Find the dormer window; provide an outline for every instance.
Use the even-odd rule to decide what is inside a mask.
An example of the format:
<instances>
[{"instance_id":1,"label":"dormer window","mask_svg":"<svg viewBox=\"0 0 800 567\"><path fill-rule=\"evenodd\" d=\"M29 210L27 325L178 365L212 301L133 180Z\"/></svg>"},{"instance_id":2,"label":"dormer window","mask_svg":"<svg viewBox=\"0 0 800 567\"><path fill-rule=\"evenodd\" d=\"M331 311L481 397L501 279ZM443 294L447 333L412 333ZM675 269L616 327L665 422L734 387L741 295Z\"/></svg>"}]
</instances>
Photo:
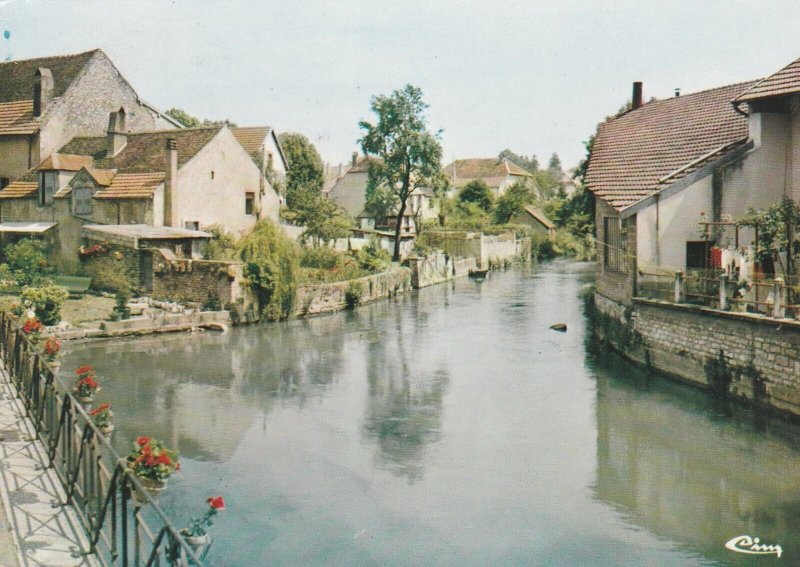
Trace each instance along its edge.
<instances>
[{"instance_id":1,"label":"dormer window","mask_svg":"<svg viewBox=\"0 0 800 567\"><path fill-rule=\"evenodd\" d=\"M57 190L57 185L58 173L55 171L40 171L39 188L39 206L50 206L53 202L53 197Z\"/></svg>"}]
</instances>

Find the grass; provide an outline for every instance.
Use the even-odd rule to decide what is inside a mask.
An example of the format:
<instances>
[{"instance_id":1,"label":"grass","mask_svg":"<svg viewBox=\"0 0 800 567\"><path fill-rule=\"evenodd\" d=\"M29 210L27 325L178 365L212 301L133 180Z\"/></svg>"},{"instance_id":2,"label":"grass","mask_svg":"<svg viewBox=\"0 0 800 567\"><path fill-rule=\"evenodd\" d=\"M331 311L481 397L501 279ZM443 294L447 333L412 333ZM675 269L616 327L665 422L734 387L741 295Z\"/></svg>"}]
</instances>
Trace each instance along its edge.
<instances>
[{"instance_id":1,"label":"grass","mask_svg":"<svg viewBox=\"0 0 800 567\"><path fill-rule=\"evenodd\" d=\"M115 302L115 298L109 298L87 294L77 299L67 299L63 305L61 313L62 317L62 321L66 321L76 327L93 327L101 321L107 320L110 318ZM5 295L0 295L0 308L7 308L19 303L20 299L18 295Z\"/></svg>"}]
</instances>

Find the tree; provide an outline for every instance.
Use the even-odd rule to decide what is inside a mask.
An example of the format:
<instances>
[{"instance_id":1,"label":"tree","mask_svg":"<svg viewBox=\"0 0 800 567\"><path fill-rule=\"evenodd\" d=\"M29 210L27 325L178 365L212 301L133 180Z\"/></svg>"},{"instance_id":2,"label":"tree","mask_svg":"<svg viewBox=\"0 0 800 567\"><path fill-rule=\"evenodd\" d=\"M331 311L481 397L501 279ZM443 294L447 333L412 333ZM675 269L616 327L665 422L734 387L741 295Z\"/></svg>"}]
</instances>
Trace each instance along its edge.
<instances>
[{"instance_id":1,"label":"tree","mask_svg":"<svg viewBox=\"0 0 800 567\"><path fill-rule=\"evenodd\" d=\"M494 212L495 221L498 225L508 223L513 216L522 210L524 206L534 202L536 196L530 187L526 184L517 182L510 186L507 190L505 194L498 199Z\"/></svg>"},{"instance_id":2,"label":"tree","mask_svg":"<svg viewBox=\"0 0 800 567\"><path fill-rule=\"evenodd\" d=\"M341 209L335 202L325 198L318 193L314 194L307 192L297 192L294 201L296 215L294 220L306 228L303 237L307 239L311 237L316 245L333 240L349 236L352 223L350 219L344 215Z\"/></svg>"},{"instance_id":3,"label":"tree","mask_svg":"<svg viewBox=\"0 0 800 567\"><path fill-rule=\"evenodd\" d=\"M536 173L539 169L539 165L538 160L535 154L531 154L531 157L517 154L508 148L500 152L498 156L499 159L508 159L520 167L531 173Z\"/></svg>"},{"instance_id":4,"label":"tree","mask_svg":"<svg viewBox=\"0 0 800 567\"><path fill-rule=\"evenodd\" d=\"M301 200L311 195L319 195L324 185L324 168L322 160L314 145L303 134L292 132L286 132L279 135L279 139L288 165L288 170L286 176L286 199L287 205L291 210L296 208L295 200ZM302 192L306 197L299 197Z\"/></svg>"},{"instance_id":5,"label":"tree","mask_svg":"<svg viewBox=\"0 0 800 567\"><path fill-rule=\"evenodd\" d=\"M369 185L373 187L384 186L394 193L397 212L393 260L398 262L400 253L400 233L409 195L418 187L432 187L436 190L444 183L441 168L442 149L439 140L440 132L433 134L427 130L427 122L424 112L429 106L423 102L421 89L408 84L401 90L396 90L389 96L382 95L371 98L371 109L378 117L376 125L363 120L358 125L365 133L359 141L365 155L378 157L369 162Z\"/></svg>"},{"instance_id":6,"label":"tree","mask_svg":"<svg viewBox=\"0 0 800 567\"><path fill-rule=\"evenodd\" d=\"M489 187L483 179L476 179L466 184L458 194L458 199L462 202L474 203L485 211L490 211L493 201L493 196Z\"/></svg>"},{"instance_id":7,"label":"tree","mask_svg":"<svg viewBox=\"0 0 800 567\"><path fill-rule=\"evenodd\" d=\"M548 171L552 177L556 180L560 181L563 174L562 168L561 161L558 155L554 152L551 157L548 164Z\"/></svg>"},{"instance_id":8,"label":"tree","mask_svg":"<svg viewBox=\"0 0 800 567\"><path fill-rule=\"evenodd\" d=\"M170 108L164 113L174 119L180 123L185 127L190 128L200 126L200 121L195 117L189 114L183 110L179 108Z\"/></svg>"},{"instance_id":9,"label":"tree","mask_svg":"<svg viewBox=\"0 0 800 567\"><path fill-rule=\"evenodd\" d=\"M263 316L271 320L287 319L291 314L293 309L299 272L299 251L297 245L286 236L280 228L266 218L258 221L250 233L243 237L239 245L239 257L243 261L245 274L249 282L255 287L259 297Z\"/></svg>"}]
</instances>

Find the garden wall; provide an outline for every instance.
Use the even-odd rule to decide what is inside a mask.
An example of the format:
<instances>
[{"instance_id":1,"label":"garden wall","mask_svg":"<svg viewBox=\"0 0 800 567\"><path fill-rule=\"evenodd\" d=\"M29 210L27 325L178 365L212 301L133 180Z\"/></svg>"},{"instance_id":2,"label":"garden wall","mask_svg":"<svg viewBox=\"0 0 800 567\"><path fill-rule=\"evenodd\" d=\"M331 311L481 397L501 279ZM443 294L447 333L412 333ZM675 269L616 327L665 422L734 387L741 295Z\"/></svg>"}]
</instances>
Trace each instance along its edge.
<instances>
[{"instance_id":1,"label":"garden wall","mask_svg":"<svg viewBox=\"0 0 800 567\"><path fill-rule=\"evenodd\" d=\"M412 257L407 260L411 273L412 287L420 288L444 282L459 277L467 276L470 269L476 269L476 258L455 259L441 252L437 252L424 257Z\"/></svg>"},{"instance_id":2,"label":"garden wall","mask_svg":"<svg viewBox=\"0 0 800 567\"><path fill-rule=\"evenodd\" d=\"M596 327L597 333L625 356L672 376L695 383L714 391L745 399L800 416L800 322L786 319L779 320L753 314L726 312L698 306L680 305L636 298L628 308L595 293Z\"/></svg>"},{"instance_id":3,"label":"garden wall","mask_svg":"<svg viewBox=\"0 0 800 567\"><path fill-rule=\"evenodd\" d=\"M378 274L348 281L311 285L300 286L297 291L294 315L299 316L330 312L343 309L348 306L346 294L348 288L360 287L363 291L358 303L365 303L407 292L412 289L411 280L411 269L400 267Z\"/></svg>"}]
</instances>

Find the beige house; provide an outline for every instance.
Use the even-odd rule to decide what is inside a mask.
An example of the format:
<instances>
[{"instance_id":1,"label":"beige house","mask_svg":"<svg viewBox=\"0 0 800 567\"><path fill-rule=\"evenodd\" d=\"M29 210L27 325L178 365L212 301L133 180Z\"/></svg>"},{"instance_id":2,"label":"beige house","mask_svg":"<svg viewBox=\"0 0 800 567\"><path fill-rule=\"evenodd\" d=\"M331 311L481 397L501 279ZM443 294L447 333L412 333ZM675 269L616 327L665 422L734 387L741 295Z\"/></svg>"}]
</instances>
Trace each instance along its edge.
<instances>
[{"instance_id":1,"label":"beige house","mask_svg":"<svg viewBox=\"0 0 800 567\"><path fill-rule=\"evenodd\" d=\"M157 123L172 127L172 120L141 99L102 50L97 49L83 53L0 63L0 190L44 160L74 137L105 134L109 112L121 108L126 110L127 128L131 131L153 130Z\"/></svg>"},{"instance_id":2,"label":"beige house","mask_svg":"<svg viewBox=\"0 0 800 567\"><path fill-rule=\"evenodd\" d=\"M289 167L274 129L268 126L261 127L232 127L231 131L242 146L253 158L257 165L261 167L265 177L271 170L280 180L284 181Z\"/></svg>"},{"instance_id":3,"label":"beige house","mask_svg":"<svg viewBox=\"0 0 800 567\"><path fill-rule=\"evenodd\" d=\"M76 137L39 165L0 191L0 232L19 232L18 225L12 223L37 221L50 223L48 238L52 241L55 263L62 272L75 272L78 268L77 251L83 237L87 235L83 225L132 225L164 227L164 235L173 229L177 239L191 237L186 231L197 231L196 238L208 237L201 230L211 225L220 225L230 232L241 234L251 228L259 218L278 219L279 197L263 176L260 168L227 126L221 126L134 133L127 133L125 111L121 109L110 115L108 130L105 136ZM149 234L148 229L142 228L142 235ZM199 252L195 245L191 253Z\"/></svg>"},{"instance_id":4,"label":"beige house","mask_svg":"<svg viewBox=\"0 0 800 567\"><path fill-rule=\"evenodd\" d=\"M519 224L531 227L536 232L551 238L555 238L556 232L556 227L546 216L542 211L530 205L523 207L523 210L514 215L509 222L513 224Z\"/></svg>"},{"instance_id":5,"label":"beige house","mask_svg":"<svg viewBox=\"0 0 800 567\"><path fill-rule=\"evenodd\" d=\"M502 196L511 185L518 183L529 185L536 191L537 197L541 197L535 183L533 175L506 158L473 158L469 159L456 160L442 170L450 181L452 186L458 191L471 181L482 180L488 185L495 197Z\"/></svg>"},{"instance_id":6,"label":"beige house","mask_svg":"<svg viewBox=\"0 0 800 567\"><path fill-rule=\"evenodd\" d=\"M600 124L587 175L588 188L597 196L596 215L598 246L598 292L613 300L625 302L636 292L637 272L671 273L709 266L703 223L733 222L747 214L749 209L765 209L787 197L800 200L800 59L767 78L642 104L641 83L634 86L633 108ZM755 231L716 224L709 229L709 244L753 251Z\"/></svg>"},{"instance_id":7,"label":"beige house","mask_svg":"<svg viewBox=\"0 0 800 567\"><path fill-rule=\"evenodd\" d=\"M334 201L348 214L357 220L360 228L373 229L378 227L395 226L397 216L388 215L386 219L374 219L365 211L366 193L369 178L368 171L370 158L353 153L352 160L350 166L325 184L322 192L325 197ZM438 218L439 207L431 189L427 188L417 188L409 195L406 210L404 215L402 232L416 234L416 226L417 220L423 221Z\"/></svg>"}]
</instances>

